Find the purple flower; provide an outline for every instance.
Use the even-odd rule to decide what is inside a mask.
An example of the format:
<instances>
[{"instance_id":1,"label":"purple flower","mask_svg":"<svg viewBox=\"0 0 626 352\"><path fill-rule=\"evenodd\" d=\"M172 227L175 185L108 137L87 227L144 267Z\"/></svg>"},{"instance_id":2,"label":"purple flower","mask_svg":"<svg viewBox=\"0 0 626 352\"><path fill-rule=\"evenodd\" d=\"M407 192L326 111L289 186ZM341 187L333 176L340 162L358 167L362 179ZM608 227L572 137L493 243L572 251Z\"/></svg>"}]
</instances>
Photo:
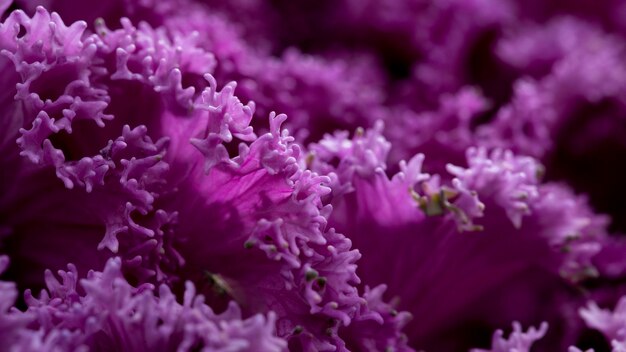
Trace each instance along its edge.
<instances>
[{"instance_id":1,"label":"purple flower","mask_svg":"<svg viewBox=\"0 0 626 352\"><path fill-rule=\"evenodd\" d=\"M402 349L406 344L399 331L407 317L403 314L388 314L392 309L375 294L359 295L355 263L360 256L348 239L325 226L330 209L319 198L329 192L325 179L299 166L300 148L281 126L286 116L270 114L269 132L258 137L250 126L255 104L242 104L234 94L234 82L219 90L213 76L205 75L209 85L199 94L194 87L183 87L184 78L214 69L213 55L196 46L196 37L173 36L142 23L138 29L123 19L121 29L111 31L98 22L95 33L86 33L82 21L67 28L58 16L39 7L32 19L20 11L12 12L1 27L8 79L5 85L16 84L15 101L7 104L7 112L15 111L5 123L17 144L6 143L3 169L12 169L3 202L26 206L7 209L5 245L17 264L11 273L20 286L35 288L43 286L37 274L70 261L81 267L100 269L108 257L121 256L116 265L134 282L164 284L181 293L190 289L181 285L184 280L193 280L212 306L224 310L237 301L247 316L261 312L276 318L276 335L303 349L327 350L364 345ZM350 325L380 326L386 332L377 337ZM33 200L31 194L46 189L48 201ZM173 294L160 290L159 299L173 300ZM120 334L131 333L122 326Z\"/></svg>"},{"instance_id":2,"label":"purple flower","mask_svg":"<svg viewBox=\"0 0 626 352\"><path fill-rule=\"evenodd\" d=\"M449 175L428 175L420 172L424 156L418 155L407 163L400 163L400 172L389 179L385 173L385 158L390 145L380 136L380 129L365 132L358 131L351 141L345 133L329 136L311 148L311 168L330 175L334 192L330 201L335 208L330 218L331 223L353 240L356 248L363 254L357 272L367 285L387 284L389 297L398 299L400 307L415 316L406 329L412 345L421 348L457 350L477 342L481 330L474 330L478 320L489 334L498 327L515 319L531 324L547 319L558 331L571 324L563 316L570 303L580 299L567 288L571 284L597 274L590 260L600 251L607 219L591 213L583 199L575 196L566 188L557 184L540 184L539 177L542 170L533 158L515 156L497 149L488 155L484 149L468 149L467 168L448 166ZM552 343L558 345L563 337L554 336ZM461 331L468 331L467 342L462 339ZM444 340L456 343L445 346ZM521 302L515 305L506 304L513 301Z\"/></svg>"},{"instance_id":3,"label":"purple flower","mask_svg":"<svg viewBox=\"0 0 626 352\"><path fill-rule=\"evenodd\" d=\"M594 302L589 302L587 306L580 309L580 314L589 328L598 330L610 341L614 351L618 352L623 351L626 347L626 301L623 296L618 302L613 311L602 309Z\"/></svg>"},{"instance_id":4,"label":"purple flower","mask_svg":"<svg viewBox=\"0 0 626 352\"><path fill-rule=\"evenodd\" d=\"M266 116L272 111L279 111L289 116L286 126L299 141L316 141L331 128L351 128L362 125L369 126L382 115L383 93L380 88L386 79L378 66L377 58L365 52L351 52L332 50L324 57L308 55L296 49L287 50L277 58L265 45L260 45L258 40L250 40L251 36L258 37L258 33L254 34L226 19L236 15L217 11L199 2L185 1L178 7L166 0L150 11L146 3L134 1L115 2L112 10L96 10L93 12L110 20L117 21L113 14L118 12L137 21L144 20L179 37L193 37L201 47L215 55L216 65L214 75L218 81L236 81L238 85L238 94L243 101L253 100L260 116ZM86 16L77 12L70 1L52 1L51 8L72 17ZM200 90L206 86L205 81L192 79L185 81ZM269 127L264 119L254 120L254 126L265 131Z\"/></svg>"},{"instance_id":5,"label":"purple flower","mask_svg":"<svg viewBox=\"0 0 626 352\"><path fill-rule=\"evenodd\" d=\"M288 337L292 343L306 350L311 349L321 350L345 346L341 328L373 319L377 325L392 323L391 334L402 326L403 315L383 320L376 308L386 313L392 309L376 301L369 306L367 300L359 296L356 286L360 281L355 272L359 253L351 249L351 242L342 235L325 228L330 207L322 204L321 197L331 190L321 184L328 180L301 168L297 162L300 157L300 148L280 126L286 116L271 114L270 119L270 132L254 140L250 145L240 144L238 157L230 158L226 146L237 134L231 128L238 125L226 119L245 117L250 110L233 96L232 85L218 92L208 90L202 94L208 104L208 125L201 119L196 120L197 126L185 126L184 132L172 137L172 144L180 146L181 163L176 169L185 175L171 199L163 199L179 212L178 234L184 241L179 248L186 262L180 275L200 283L205 275L208 280L206 287L216 304L231 299L241 302L247 310L279 312L278 335ZM190 137L187 133L201 136L190 141L204 155L204 159L190 159L182 143ZM396 344L402 349L401 336L390 335L375 343ZM352 337L358 344L367 334L360 332L364 336Z\"/></svg>"},{"instance_id":6,"label":"purple flower","mask_svg":"<svg viewBox=\"0 0 626 352\"><path fill-rule=\"evenodd\" d=\"M548 329L548 325L544 323L538 329L530 328L527 332L523 332L519 323L513 323L513 330L508 339L503 339L503 330L497 330L493 336L491 349L487 350L479 349L473 349L472 352L490 352L529 351L533 343L543 337L546 333Z\"/></svg>"},{"instance_id":7,"label":"purple flower","mask_svg":"<svg viewBox=\"0 0 626 352\"><path fill-rule=\"evenodd\" d=\"M100 27L100 35L84 33L85 25L82 21L66 27L58 16L40 8L31 19L20 11L12 12L2 26L3 65L5 84L9 89L5 99L3 124L8 138L3 144L4 193L2 202L8 246L14 262L20 265L19 283L31 288L45 268L59 269L70 262L89 267L101 265L108 256L102 252L90 254L89 248L107 249L107 253L121 253L140 280L155 277L158 282L164 279L164 272L180 264L181 260L171 245L171 227L176 221L176 213L153 207L155 200L163 190L170 164L163 160L169 141L159 135L155 124L161 117L178 114L186 115L192 104L193 89L182 89L180 69L190 74L211 70L214 64L212 55L190 46L186 38L178 38L172 43L160 32L145 26L137 30L126 20L122 29L112 32ZM32 196L46 192L46 202L32 202ZM56 246L61 251L57 257L48 251ZM182 55L177 53L176 46L188 47Z\"/></svg>"},{"instance_id":8,"label":"purple flower","mask_svg":"<svg viewBox=\"0 0 626 352\"><path fill-rule=\"evenodd\" d=\"M183 304L178 303L175 296L167 285L161 285L158 290L148 283L135 288L130 285L122 275L120 258L109 259L102 272L90 271L85 279L79 280L77 268L70 264L68 271L59 271L60 282L48 270L45 275L47 288L37 299L26 291L26 302L29 308L24 312L3 310L0 320L9 330L3 329L3 342L15 350L151 350L161 349L183 351L195 349L222 351L284 351L287 343L274 335L275 314L271 313L266 317L260 314L242 320L240 309L232 302L226 311L218 315L203 302L203 297L196 295L194 285L187 282ZM3 302L12 303L17 293L10 283L3 282ZM6 267L7 257L1 257Z\"/></svg>"},{"instance_id":9,"label":"purple flower","mask_svg":"<svg viewBox=\"0 0 626 352\"><path fill-rule=\"evenodd\" d=\"M416 350L530 351L626 349L624 330L625 262L623 160L626 68L624 64L625 6L615 0L562 2L468 0L423 1L303 1L117 0L94 4L68 0L0 0L0 129L0 310L0 341L15 350L132 350L403 351Z\"/></svg>"},{"instance_id":10,"label":"purple flower","mask_svg":"<svg viewBox=\"0 0 626 352\"><path fill-rule=\"evenodd\" d=\"M501 109L492 123L481 127L479 134L486 139L488 145L499 145L542 159L546 166L548 178L567 181L576 191L587 193L595 209L612 214L612 229L621 231L623 227L622 216L623 208L616 192L621 192L622 168L612 166L619 163L624 152L622 116L625 110L623 93L626 80L626 68L623 63L624 49L621 37L604 33L590 25L578 20L566 18L553 21L545 28L526 28L524 33L502 45L502 51L509 57L516 56L529 71L544 71L542 76L520 80L516 83L511 103ZM521 40L528 44L517 45ZM550 46L551 51L541 49Z\"/></svg>"}]
</instances>

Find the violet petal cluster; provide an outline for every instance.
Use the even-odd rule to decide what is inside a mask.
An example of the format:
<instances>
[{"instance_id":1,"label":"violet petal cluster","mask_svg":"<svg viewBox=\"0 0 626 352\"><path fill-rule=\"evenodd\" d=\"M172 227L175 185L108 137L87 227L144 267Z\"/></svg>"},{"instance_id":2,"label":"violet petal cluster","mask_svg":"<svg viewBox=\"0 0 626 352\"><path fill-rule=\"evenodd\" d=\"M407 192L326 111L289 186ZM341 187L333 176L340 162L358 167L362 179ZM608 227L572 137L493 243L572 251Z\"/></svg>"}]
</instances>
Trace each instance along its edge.
<instances>
[{"instance_id":1,"label":"violet petal cluster","mask_svg":"<svg viewBox=\"0 0 626 352\"><path fill-rule=\"evenodd\" d=\"M72 0L0 0L0 209L0 350L17 351L513 351L626 351L626 208L623 203L626 148L626 7L621 1L417 0L386 1L116 0L94 3Z\"/></svg>"}]
</instances>

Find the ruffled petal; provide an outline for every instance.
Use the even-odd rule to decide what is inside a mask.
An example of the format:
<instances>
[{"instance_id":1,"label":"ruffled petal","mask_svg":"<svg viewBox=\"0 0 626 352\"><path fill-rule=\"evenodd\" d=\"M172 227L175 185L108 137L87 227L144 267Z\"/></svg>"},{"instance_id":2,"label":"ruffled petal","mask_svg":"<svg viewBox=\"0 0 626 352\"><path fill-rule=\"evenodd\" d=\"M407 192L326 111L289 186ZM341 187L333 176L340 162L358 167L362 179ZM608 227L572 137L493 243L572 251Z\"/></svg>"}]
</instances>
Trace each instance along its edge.
<instances>
[{"instance_id":1,"label":"ruffled petal","mask_svg":"<svg viewBox=\"0 0 626 352\"><path fill-rule=\"evenodd\" d=\"M491 349L487 350L481 349L472 349L471 352L507 352L512 351L529 352L534 342L542 338L546 333L548 329L548 324L542 323L538 329L531 327L527 332L523 332L521 325L518 323L513 323L513 330L507 339L503 338L504 334L502 330L498 330L493 334Z\"/></svg>"},{"instance_id":2,"label":"ruffled petal","mask_svg":"<svg viewBox=\"0 0 626 352\"><path fill-rule=\"evenodd\" d=\"M109 260L102 272L90 271L85 279L79 280L76 267L69 265L69 271L59 271L60 282L50 271L46 272L47 289L36 299L27 290L26 297L28 309L23 315L33 317L33 322L24 330L33 332L39 339L39 348L50 350L128 350L147 351L159 349L180 351L201 350L224 351L286 351L286 342L275 336L274 323L276 318L274 314L254 315L244 320L236 304L232 303L224 313L216 314L205 304L202 296L196 295L194 285L187 282L183 304L179 303L167 285L160 286L158 290L151 285L131 286L122 275L121 268L122 261L118 258ZM10 346L16 349L31 350L35 342L24 342Z\"/></svg>"},{"instance_id":3,"label":"ruffled petal","mask_svg":"<svg viewBox=\"0 0 626 352\"><path fill-rule=\"evenodd\" d=\"M183 259L171 248L172 237L171 228L176 222L176 212L155 208L154 202L164 190L169 164L163 160L170 142L156 129L160 117L172 115L188 115L193 109L194 87L182 87L182 73L201 76L214 68L213 55L195 47L192 38L166 36L164 32L143 25L137 28L124 19L120 30L110 31L100 21L94 34L85 31L86 24L79 21L67 27L58 15L39 7L32 18L19 11L12 12L1 26L1 41L8 71L18 75L4 74L7 86L15 85L14 100L7 111L8 136L14 136L22 159L16 158L16 149L8 142L1 145L8 156L1 167L19 170L6 176L8 186L1 203L7 218L3 223L12 235L7 238L9 248L16 252L13 258L22 267L29 287L39 280L34 279L43 268L60 268L70 260L90 267L89 260L98 267L111 254L121 254L140 280L166 280L165 272L181 264ZM26 250L22 246L47 233L50 241L40 243L42 248L53 248L55 239L65 254L62 259L41 253L36 247ZM64 244L81 231L85 234L76 243L82 250L71 249ZM32 202L32 194L49 192L48 202ZM101 253L89 254L89 248L97 245ZM20 208L11 204L24 204Z\"/></svg>"},{"instance_id":4,"label":"ruffled petal","mask_svg":"<svg viewBox=\"0 0 626 352\"><path fill-rule=\"evenodd\" d=\"M357 272L366 285L386 283L389 287L388 295L399 299L399 309L408 310L414 317L406 329L412 346L457 350L463 345L443 346L442 340L461 342L460 332L468 329L461 321L468 318L468 325L478 320L493 328L516 319L529 323L538 319L549 319L556 326L568 323L560 317L564 302L577 299L568 292L568 285L596 275L592 260L600 250L606 237L607 218L593 214L582 198L577 197L562 185L540 183L541 167L533 158L516 156L510 152L499 150L471 149L467 151L466 167L448 166L449 176L429 175L420 171L424 158L421 154L399 166L401 171L389 180L385 172L385 142L379 130L356 133L351 141L343 134L328 136L321 142L310 147L312 155L307 161L312 168L330 176L337 195L330 199L334 208L329 222L349 237L362 255ZM527 302L526 308L507 306L506 302L513 299ZM550 299L535 292L552 292ZM533 313L528 309L538 306L545 307Z\"/></svg>"},{"instance_id":5,"label":"ruffled petal","mask_svg":"<svg viewBox=\"0 0 626 352\"><path fill-rule=\"evenodd\" d=\"M216 132L232 126L225 118L249 122L250 109L243 106L228 85L219 92L209 86L203 94L207 105L205 115L192 130L199 134L189 140L204 157L192 161L186 153L179 156L187 161L175 198L163 200L178 210L181 244L177 247L187 262L180 276L207 283L204 288L215 304L223 304L232 298L249 311L275 311L278 315L278 334L304 349L326 350L346 347L339 328L348 326L368 309L366 300L360 296L356 286L360 281L355 272L359 253L351 249L351 242L342 235L326 227L330 207L323 204L320 198L330 192L327 178L303 169L298 163L301 153L300 148L281 126L287 116L270 114L270 131L249 143L241 142L238 153L231 156L232 144L244 139L223 138ZM172 140L174 145L181 145L188 135L183 133Z\"/></svg>"}]
</instances>

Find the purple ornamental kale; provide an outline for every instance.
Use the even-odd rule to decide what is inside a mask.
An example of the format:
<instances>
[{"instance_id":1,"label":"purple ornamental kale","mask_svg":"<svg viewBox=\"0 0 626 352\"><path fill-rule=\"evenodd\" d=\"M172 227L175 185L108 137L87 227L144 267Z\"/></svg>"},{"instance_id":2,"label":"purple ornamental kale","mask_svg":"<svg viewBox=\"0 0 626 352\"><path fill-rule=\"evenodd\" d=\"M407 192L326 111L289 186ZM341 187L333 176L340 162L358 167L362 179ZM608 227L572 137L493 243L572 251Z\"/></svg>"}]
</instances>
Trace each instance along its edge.
<instances>
[{"instance_id":1,"label":"purple ornamental kale","mask_svg":"<svg viewBox=\"0 0 626 352\"><path fill-rule=\"evenodd\" d=\"M625 350L622 296L626 294L623 225L624 92L624 6L617 0L553 2L507 0L306 1L116 0L93 4L71 0L0 1L0 79L5 86L0 101L0 254L0 273L0 341L17 350L145 350L392 351L417 350L530 351L606 349L600 330L616 352ZM597 307L616 307L614 314Z\"/></svg>"},{"instance_id":2,"label":"purple ornamental kale","mask_svg":"<svg viewBox=\"0 0 626 352\"><path fill-rule=\"evenodd\" d=\"M471 352L507 352L511 351L528 352L534 343L535 342L543 337L548 329L548 325L544 322L538 329L530 328L527 332L523 332L519 323L513 323L513 330L508 339L503 339L503 330L497 330L493 336L491 349L487 350L481 349L472 349Z\"/></svg>"},{"instance_id":3,"label":"purple ornamental kale","mask_svg":"<svg viewBox=\"0 0 626 352\"><path fill-rule=\"evenodd\" d=\"M526 28L503 43L500 51L508 57L516 57L517 65L524 66L529 72L537 71L536 78L527 78L516 82L511 103L500 110L491 124L482 126L478 133L486 140L486 144L503 146L541 159L546 166L547 178L567 181L576 191L587 193L594 208L612 215L612 230L623 231L623 202L617 201L623 191L621 184L625 170L621 165L626 149L623 136L624 128L626 73L623 38L603 32L596 27L571 18L564 18L553 21L543 28Z\"/></svg>"},{"instance_id":4,"label":"purple ornamental kale","mask_svg":"<svg viewBox=\"0 0 626 352\"><path fill-rule=\"evenodd\" d=\"M242 320L240 308L233 302L222 314L216 314L203 301L202 295L197 297L193 283L187 282L184 297L184 303L180 304L167 285L161 285L158 290L150 284L144 284L136 288L130 285L122 275L120 258L109 259L102 272L90 271L85 279L80 279L76 267L69 265L69 271L59 271L60 282L47 270L45 275L47 288L36 298L26 291L26 302L28 309L24 312L3 308L0 318L3 327L2 338L3 344L15 350L33 351L38 350L54 351L121 350L145 351L164 350L189 351L201 347L203 351L286 351L287 342L275 336L274 325L276 317L273 312L266 316L259 314ZM15 301L17 292L13 283L3 282L2 301L10 304ZM8 263L8 257L1 257L3 271Z\"/></svg>"},{"instance_id":5,"label":"purple ornamental kale","mask_svg":"<svg viewBox=\"0 0 626 352\"><path fill-rule=\"evenodd\" d=\"M286 116L270 114L269 132L258 137L250 125L255 104L242 104L234 94L234 82L219 90L212 76L206 75L207 87L199 94L183 80L214 69L214 56L195 45L197 37L173 36L144 24L137 28L124 19L120 30L110 30L99 21L94 33L86 32L83 21L66 27L60 18L40 7L31 19L21 11L12 12L0 28L4 59L5 86L16 86L6 97L4 126L9 137L3 147L3 188L3 247L15 263L7 272L20 288L44 288L40 274L46 269L56 270L69 261L82 268L101 269L109 257L120 256L116 265L132 283L163 285L158 299L175 300L170 291L196 300L185 280L192 280L211 306L223 311L237 302L246 316L264 312L276 326L276 337L287 339L291 347L307 350L338 350L361 347L406 349L400 330L406 320L406 314L388 314L393 310L374 293L359 294L355 263L360 255L352 249L350 240L326 226L329 209L319 198L331 190L321 184L327 180L299 166L300 147L281 126ZM43 337L67 335L63 322L45 328ZM82 332L71 326L71 333L87 337L107 327ZM190 340L190 345L211 348L213 336L207 341ZM179 313L173 312L185 331L193 328ZM37 305L42 309L56 301L43 296ZM130 328L119 327L115 334L132 334ZM89 309L84 313L87 320L99 309ZM378 328L385 332L377 336L366 332ZM32 196L46 192L46 201ZM86 300L93 294L85 286Z\"/></svg>"},{"instance_id":6,"label":"purple ornamental kale","mask_svg":"<svg viewBox=\"0 0 626 352\"><path fill-rule=\"evenodd\" d=\"M286 126L299 141L317 141L323 134L336 128L351 129L357 126L370 126L385 114L382 105L384 101L383 87L386 79L380 69L377 58L366 52L354 52L331 50L327 56L313 56L296 49L288 50L277 56L256 41L242 34L245 30L227 20L229 16L195 1L182 1L178 5L168 1L157 1L158 6L150 6L154 1L111 1L108 9L91 9L81 12L79 7L74 6L74 1L54 1L44 5L71 18L93 18L100 16L111 22L117 22L121 16L127 16L135 21L145 21L168 32L175 37L192 38L204 49L214 54L216 65L213 75L221 82L236 81L238 85L238 94L243 101L254 101L259 116L266 116L272 111L279 111L289 116ZM195 86L197 93L206 87L206 82L190 77L183 77L183 82ZM252 121L257 130L268 131L267 119L257 119ZM33 8L41 1L24 1L27 8Z\"/></svg>"},{"instance_id":7,"label":"purple ornamental kale","mask_svg":"<svg viewBox=\"0 0 626 352\"><path fill-rule=\"evenodd\" d=\"M581 308L579 313L589 327L600 331L610 342L614 352L619 352L626 351L626 298L620 298L613 311L606 309L602 309L594 302L589 302L588 307Z\"/></svg>"},{"instance_id":8,"label":"purple ornamental kale","mask_svg":"<svg viewBox=\"0 0 626 352\"><path fill-rule=\"evenodd\" d=\"M193 75L212 69L214 62L211 54L192 48L177 54L176 46L187 47L191 45L183 38L175 39L176 44L166 41L163 33L144 26L138 30L125 21L124 28L114 32L103 31L101 35L87 35L82 21L66 27L58 16L40 8L31 19L20 11L12 12L1 27L5 86L15 88L7 90L3 126L8 137L3 145L3 225L7 230L6 243L14 262L20 269L18 284L33 288L44 269L61 269L68 261L88 268L101 266L108 256L102 252L90 253L91 248L107 249L109 253L120 253L141 281L154 276L157 281L164 280L164 272L180 264L181 260L171 245L171 226L176 222L176 213L154 208L154 201L162 191L169 166L163 159L169 141L155 133L147 134L158 118L168 114L186 114L191 107L192 91L180 87L180 68ZM33 195L46 194L46 202L33 202ZM62 251L51 256L50 247ZM40 214L34 222L32 214ZM121 240L119 234L127 235Z\"/></svg>"},{"instance_id":9,"label":"purple ornamental kale","mask_svg":"<svg viewBox=\"0 0 626 352\"><path fill-rule=\"evenodd\" d=\"M567 318L568 313L582 298L573 291L577 282L596 275L592 260L602 247L607 219L592 213L583 198L577 197L567 188L557 184L542 184L539 179L542 170L534 159L496 150L488 154L484 149L468 149L467 168L448 165L448 175L429 175L421 172L424 156L420 155L399 166L401 171L389 179L385 172L385 158L390 146L377 130L357 131L352 141L342 132L328 137L311 147L309 162L313 169L329 175L333 192L329 201L335 206L329 222L349 237L363 254L357 272L366 285L386 284L388 297L398 300L398 307L411 313L414 318L405 329L414 347L438 350L459 350L480 342L481 337L514 320L527 324L548 321L555 332L547 332L545 344L553 343L551 349L565 348L576 341L563 334L581 324Z\"/></svg>"}]
</instances>

